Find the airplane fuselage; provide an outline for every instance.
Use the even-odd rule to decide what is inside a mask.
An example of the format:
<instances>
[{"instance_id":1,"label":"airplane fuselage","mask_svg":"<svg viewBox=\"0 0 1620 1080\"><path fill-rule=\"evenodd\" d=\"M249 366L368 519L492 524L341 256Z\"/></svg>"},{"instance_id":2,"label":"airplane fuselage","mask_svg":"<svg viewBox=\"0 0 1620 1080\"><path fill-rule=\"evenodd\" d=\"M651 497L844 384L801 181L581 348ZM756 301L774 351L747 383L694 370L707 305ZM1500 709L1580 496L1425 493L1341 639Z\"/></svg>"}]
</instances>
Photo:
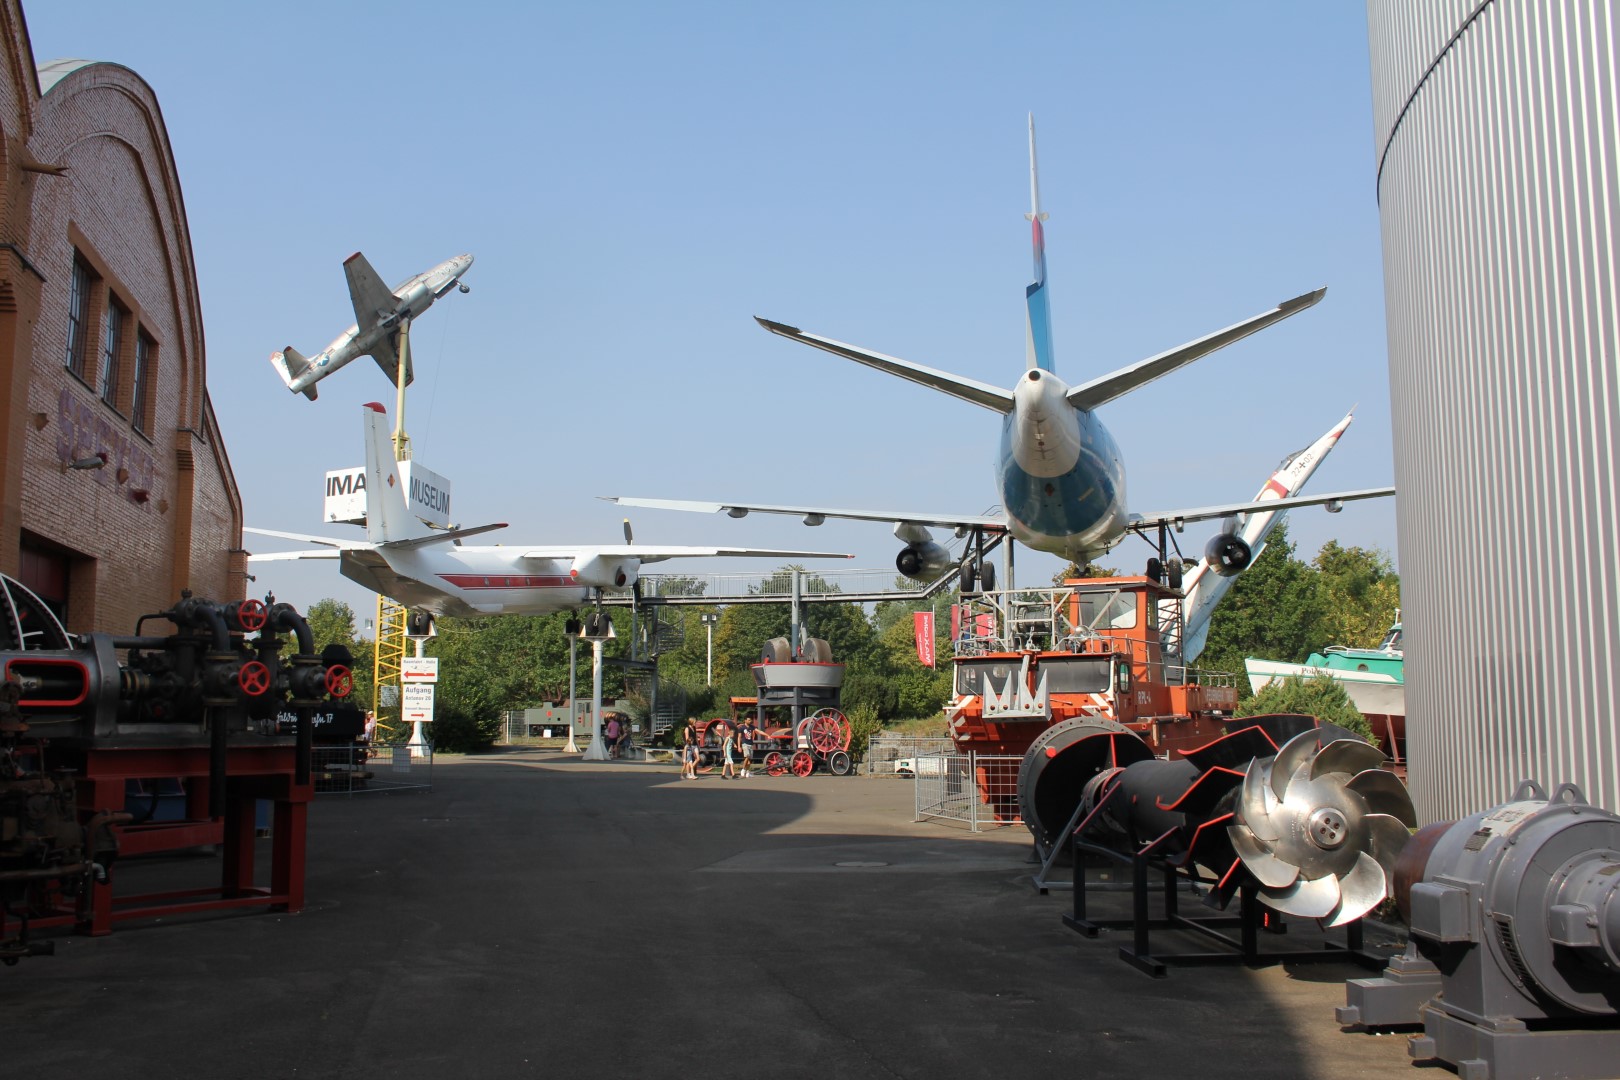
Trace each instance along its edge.
<instances>
[{"instance_id":1,"label":"airplane fuselage","mask_svg":"<svg viewBox=\"0 0 1620 1080\"><path fill-rule=\"evenodd\" d=\"M998 486L1010 533L1026 546L1083 564L1112 548L1125 536L1128 524L1124 467L1121 455L1110 433L1092 412L1071 406L1066 396L1070 388L1052 372L1030 367L1013 388L1014 407L1004 418L998 467Z\"/></svg>"},{"instance_id":2,"label":"airplane fuselage","mask_svg":"<svg viewBox=\"0 0 1620 1080\"><path fill-rule=\"evenodd\" d=\"M595 590L571 575L572 560L523 558L523 547L480 546L436 547L429 549L388 551L344 550L339 565L344 576L372 591L384 594L409 607L427 610L438 616L471 618L494 614L542 615L583 606L593 601Z\"/></svg>"},{"instance_id":3,"label":"airplane fuselage","mask_svg":"<svg viewBox=\"0 0 1620 1080\"><path fill-rule=\"evenodd\" d=\"M399 324L408 318L413 320L425 312L435 301L453 288L472 263L472 256L463 253L405 281L391 291L400 302L394 313L362 334L358 324L351 325L318 354L308 359L309 368L288 383L289 390L300 392L360 357L370 355L384 343L398 334Z\"/></svg>"}]
</instances>

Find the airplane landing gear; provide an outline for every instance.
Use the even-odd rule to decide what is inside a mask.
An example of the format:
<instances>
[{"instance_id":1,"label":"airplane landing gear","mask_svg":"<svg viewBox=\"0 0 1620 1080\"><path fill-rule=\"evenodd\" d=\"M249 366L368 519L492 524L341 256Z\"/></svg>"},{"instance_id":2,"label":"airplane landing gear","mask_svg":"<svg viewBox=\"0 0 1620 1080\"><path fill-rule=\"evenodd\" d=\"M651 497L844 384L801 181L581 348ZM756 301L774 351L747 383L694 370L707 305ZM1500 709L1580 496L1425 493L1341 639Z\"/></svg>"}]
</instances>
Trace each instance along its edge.
<instances>
[{"instance_id":1,"label":"airplane landing gear","mask_svg":"<svg viewBox=\"0 0 1620 1080\"><path fill-rule=\"evenodd\" d=\"M994 563L986 558L987 551L982 530L975 529L973 538L964 554L959 571L959 591L964 595L976 592L991 592L995 590L996 576Z\"/></svg>"}]
</instances>

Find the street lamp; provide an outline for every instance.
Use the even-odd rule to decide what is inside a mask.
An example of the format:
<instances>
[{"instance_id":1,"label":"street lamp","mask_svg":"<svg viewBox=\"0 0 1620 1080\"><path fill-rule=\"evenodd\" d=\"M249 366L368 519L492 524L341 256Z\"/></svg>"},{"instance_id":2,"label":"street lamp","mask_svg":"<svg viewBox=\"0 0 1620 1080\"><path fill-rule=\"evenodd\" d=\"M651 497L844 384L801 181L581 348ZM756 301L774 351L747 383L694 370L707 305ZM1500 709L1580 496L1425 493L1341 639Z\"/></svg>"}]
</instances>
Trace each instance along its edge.
<instances>
[{"instance_id":1,"label":"street lamp","mask_svg":"<svg viewBox=\"0 0 1620 1080\"><path fill-rule=\"evenodd\" d=\"M706 685L712 686L712 672L713 638L714 626L719 622L720 616L718 612L706 612L699 615L700 620L705 626L707 633L707 643L708 651L707 656Z\"/></svg>"}]
</instances>

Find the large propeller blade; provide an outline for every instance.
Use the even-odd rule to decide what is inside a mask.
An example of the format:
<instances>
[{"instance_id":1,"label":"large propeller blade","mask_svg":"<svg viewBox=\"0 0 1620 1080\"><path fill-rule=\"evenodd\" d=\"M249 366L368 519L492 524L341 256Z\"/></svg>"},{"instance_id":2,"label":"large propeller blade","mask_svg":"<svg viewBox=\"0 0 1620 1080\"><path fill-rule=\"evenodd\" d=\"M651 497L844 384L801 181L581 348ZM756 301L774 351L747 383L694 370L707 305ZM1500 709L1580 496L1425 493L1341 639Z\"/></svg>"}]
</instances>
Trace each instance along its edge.
<instances>
[{"instance_id":1,"label":"large propeller blade","mask_svg":"<svg viewBox=\"0 0 1620 1080\"><path fill-rule=\"evenodd\" d=\"M1239 858L1260 886L1259 899L1277 911L1341 925L1365 915L1389 895L1395 860L1409 838L1408 826L1417 820L1409 794L1396 777L1376 767L1385 760L1381 752L1361 740L1339 739L1320 746L1314 729L1291 738L1268 764L1256 758L1245 773L1228 835Z\"/></svg>"}]
</instances>

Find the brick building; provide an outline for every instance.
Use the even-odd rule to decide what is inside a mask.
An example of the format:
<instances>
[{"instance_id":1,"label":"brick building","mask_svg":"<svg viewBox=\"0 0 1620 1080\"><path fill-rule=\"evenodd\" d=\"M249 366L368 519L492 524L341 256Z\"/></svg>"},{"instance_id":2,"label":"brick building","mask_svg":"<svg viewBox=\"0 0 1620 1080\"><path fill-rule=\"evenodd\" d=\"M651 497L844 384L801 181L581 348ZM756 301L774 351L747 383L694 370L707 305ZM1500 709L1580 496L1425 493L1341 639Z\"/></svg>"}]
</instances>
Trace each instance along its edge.
<instances>
[{"instance_id":1,"label":"brick building","mask_svg":"<svg viewBox=\"0 0 1620 1080\"><path fill-rule=\"evenodd\" d=\"M36 65L19 0L0 0L0 386L5 393L0 412L0 570L22 580L58 609L70 630L129 632L140 615L168 608L184 588L217 601L241 598L245 588L241 500L206 389L203 324L181 186L157 98L140 76L117 64L65 60Z\"/></svg>"}]
</instances>

